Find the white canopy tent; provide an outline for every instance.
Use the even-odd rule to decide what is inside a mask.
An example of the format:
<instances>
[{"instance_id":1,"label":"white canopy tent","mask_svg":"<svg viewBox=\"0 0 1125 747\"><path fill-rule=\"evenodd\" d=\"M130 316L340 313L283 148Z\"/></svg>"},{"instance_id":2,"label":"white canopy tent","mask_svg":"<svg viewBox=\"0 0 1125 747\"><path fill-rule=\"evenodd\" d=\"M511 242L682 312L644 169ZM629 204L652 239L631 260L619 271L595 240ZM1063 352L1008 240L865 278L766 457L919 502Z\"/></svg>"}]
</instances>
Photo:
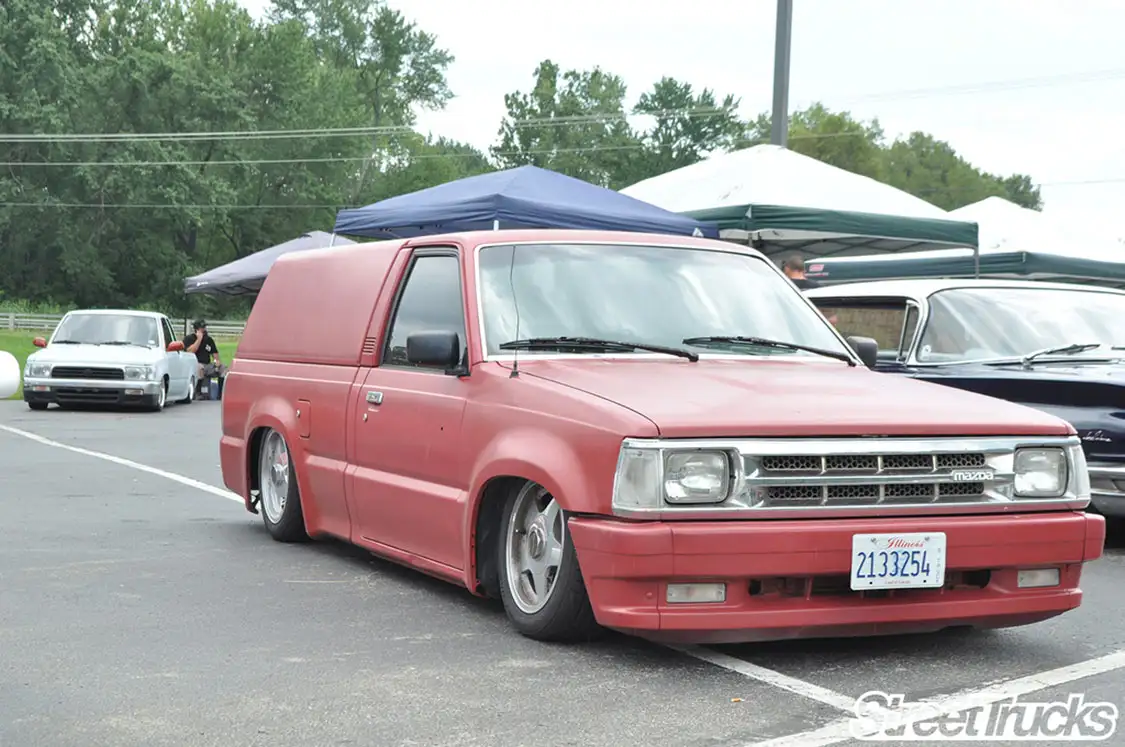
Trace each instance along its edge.
<instances>
[{"instance_id":1,"label":"white canopy tent","mask_svg":"<svg viewBox=\"0 0 1125 747\"><path fill-rule=\"evenodd\" d=\"M976 225L960 221L926 201L871 178L856 174L776 145L762 145L710 157L706 160L651 178L621 190L625 194L663 208L718 224L723 239L750 243L768 253L797 249L825 256L837 256L959 247L975 249L977 242Z\"/></svg>"}]
</instances>

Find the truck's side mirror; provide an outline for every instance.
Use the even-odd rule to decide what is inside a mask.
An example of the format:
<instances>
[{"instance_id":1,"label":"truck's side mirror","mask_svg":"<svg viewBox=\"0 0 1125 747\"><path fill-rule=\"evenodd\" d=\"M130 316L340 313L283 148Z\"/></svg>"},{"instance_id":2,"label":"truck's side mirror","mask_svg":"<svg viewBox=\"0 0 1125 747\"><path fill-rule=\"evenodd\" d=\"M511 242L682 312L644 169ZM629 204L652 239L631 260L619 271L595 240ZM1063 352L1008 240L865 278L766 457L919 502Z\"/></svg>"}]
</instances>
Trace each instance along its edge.
<instances>
[{"instance_id":1,"label":"truck's side mirror","mask_svg":"<svg viewBox=\"0 0 1125 747\"><path fill-rule=\"evenodd\" d=\"M180 341L172 341L167 347L167 352L180 352L185 350L184 344Z\"/></svg>"},{"instance_id":2,"label":"truck's side mirror","mask_svg":"<svg viewBox=\"0 0 1125 747\"><path fill-rule=\"evenodd\" d=\"M47 342L45 338L41 337L36 337L33 341L33 345L38 348L47 348Z\"/></svg>"},{"instance_id":3,"label":"truck's side mirror","mask_svg":"<svg viewBox=\"0 0 1125 747\"><path fill-rule=\"evenodd\" d=\"M406 342L406 355L409 363L417 365L440 367L447 369L454 369L460 365L462 356L460 337L456 332L444 331L430 331L416 333L409 335Z\"/></svg>"},{"instance_id":4,"label":"truck's side mirror","mask_svg":"<svg viewBox=\"0 0 1125 747\"><path fill-rule=\"evenodd\" d=\"M869 368L875 368L878 358L878 344L876 340L868 337L854 336L849 336L845 339L862 361Z\"/></svg>"}]
</instances>

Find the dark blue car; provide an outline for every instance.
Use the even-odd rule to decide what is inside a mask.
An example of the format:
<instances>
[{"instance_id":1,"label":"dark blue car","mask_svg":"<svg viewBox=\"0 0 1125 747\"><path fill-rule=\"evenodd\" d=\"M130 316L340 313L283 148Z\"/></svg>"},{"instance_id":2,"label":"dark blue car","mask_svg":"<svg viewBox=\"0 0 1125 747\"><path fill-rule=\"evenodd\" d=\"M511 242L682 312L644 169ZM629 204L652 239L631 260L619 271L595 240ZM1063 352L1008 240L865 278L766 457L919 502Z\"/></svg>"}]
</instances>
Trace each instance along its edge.
<instances>
[{"instance_id":1,"label":"dark blue car","mask_svg":"<svg viewBox=\"0 0 1125 747\"><path fill-rule=\"evenodd\" d=\"M838 284L807 290L804 294L845 334L875 339L879 350L868 362L876 369L964 389L1037 408L1068 420L1080 434L1088 464L1093 509L1109 517L1125 518L1125 292L1101 287L1015 280L907 279Z\"/></svg>"}]
</instances>

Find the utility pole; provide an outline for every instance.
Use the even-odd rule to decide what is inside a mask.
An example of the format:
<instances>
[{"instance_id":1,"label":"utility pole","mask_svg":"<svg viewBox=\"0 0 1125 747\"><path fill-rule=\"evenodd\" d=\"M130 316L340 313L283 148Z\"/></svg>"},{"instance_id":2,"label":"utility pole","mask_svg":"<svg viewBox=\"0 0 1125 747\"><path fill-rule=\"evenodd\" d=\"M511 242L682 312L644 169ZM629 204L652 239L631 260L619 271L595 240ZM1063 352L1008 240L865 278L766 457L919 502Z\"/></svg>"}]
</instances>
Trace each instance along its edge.
<instances>
[{"instance_id":1,"label":"utility pole","mask_svg":"<svg viewBox=\"0 0 1125 747\"><path fill-rule=\"evenodd\" d=\"M787 147L789 114L788 98L792 25L793 0L777 0L777 13L775 43L775 64L774 75L771 144Z\"/></svg>"}]
</instances>

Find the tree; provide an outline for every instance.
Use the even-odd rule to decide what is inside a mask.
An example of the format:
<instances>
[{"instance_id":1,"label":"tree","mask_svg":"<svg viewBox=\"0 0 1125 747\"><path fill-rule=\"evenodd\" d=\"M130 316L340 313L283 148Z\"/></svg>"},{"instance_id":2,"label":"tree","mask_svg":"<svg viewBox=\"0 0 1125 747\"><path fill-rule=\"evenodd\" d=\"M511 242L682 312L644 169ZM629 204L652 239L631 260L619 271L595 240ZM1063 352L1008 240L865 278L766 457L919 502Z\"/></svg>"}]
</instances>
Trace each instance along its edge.
<instances>
[{"instance_id":1,"label":"tree","mask_svg":"<svg viewBox=\"0 0 1125 747\"><path fill-rule=\"evenodd\" d=\"M739 101L728 94L721 103L717 103L715 94L708 88L695 93L691 84L666 77L656 83L651 90L643 93L633 108L633 114L651 117L655 123L640 135L641 147L639 157L631 160L630 184L695 163L716 152L723 152L732 149L744 135L746 126L737 113Z\"/></svg>"},{"instance_id":2,"label":"tree","mask_svg":"<svg viewBox=\"0 0 1125 747\"><path fill-rule=\"evenodd\" d=\"M642 144L627 122L625 103L626 87L622 79L598 68L588 71L570 71L560 74L560 66L546 59L534 70L535 84L529 93L515 92L505 96L507 114L499 130L499 142L490 150L502 169L531 164L614 189L624 188L629 182L629 164Z\"/></svg>"}]
</instances>

